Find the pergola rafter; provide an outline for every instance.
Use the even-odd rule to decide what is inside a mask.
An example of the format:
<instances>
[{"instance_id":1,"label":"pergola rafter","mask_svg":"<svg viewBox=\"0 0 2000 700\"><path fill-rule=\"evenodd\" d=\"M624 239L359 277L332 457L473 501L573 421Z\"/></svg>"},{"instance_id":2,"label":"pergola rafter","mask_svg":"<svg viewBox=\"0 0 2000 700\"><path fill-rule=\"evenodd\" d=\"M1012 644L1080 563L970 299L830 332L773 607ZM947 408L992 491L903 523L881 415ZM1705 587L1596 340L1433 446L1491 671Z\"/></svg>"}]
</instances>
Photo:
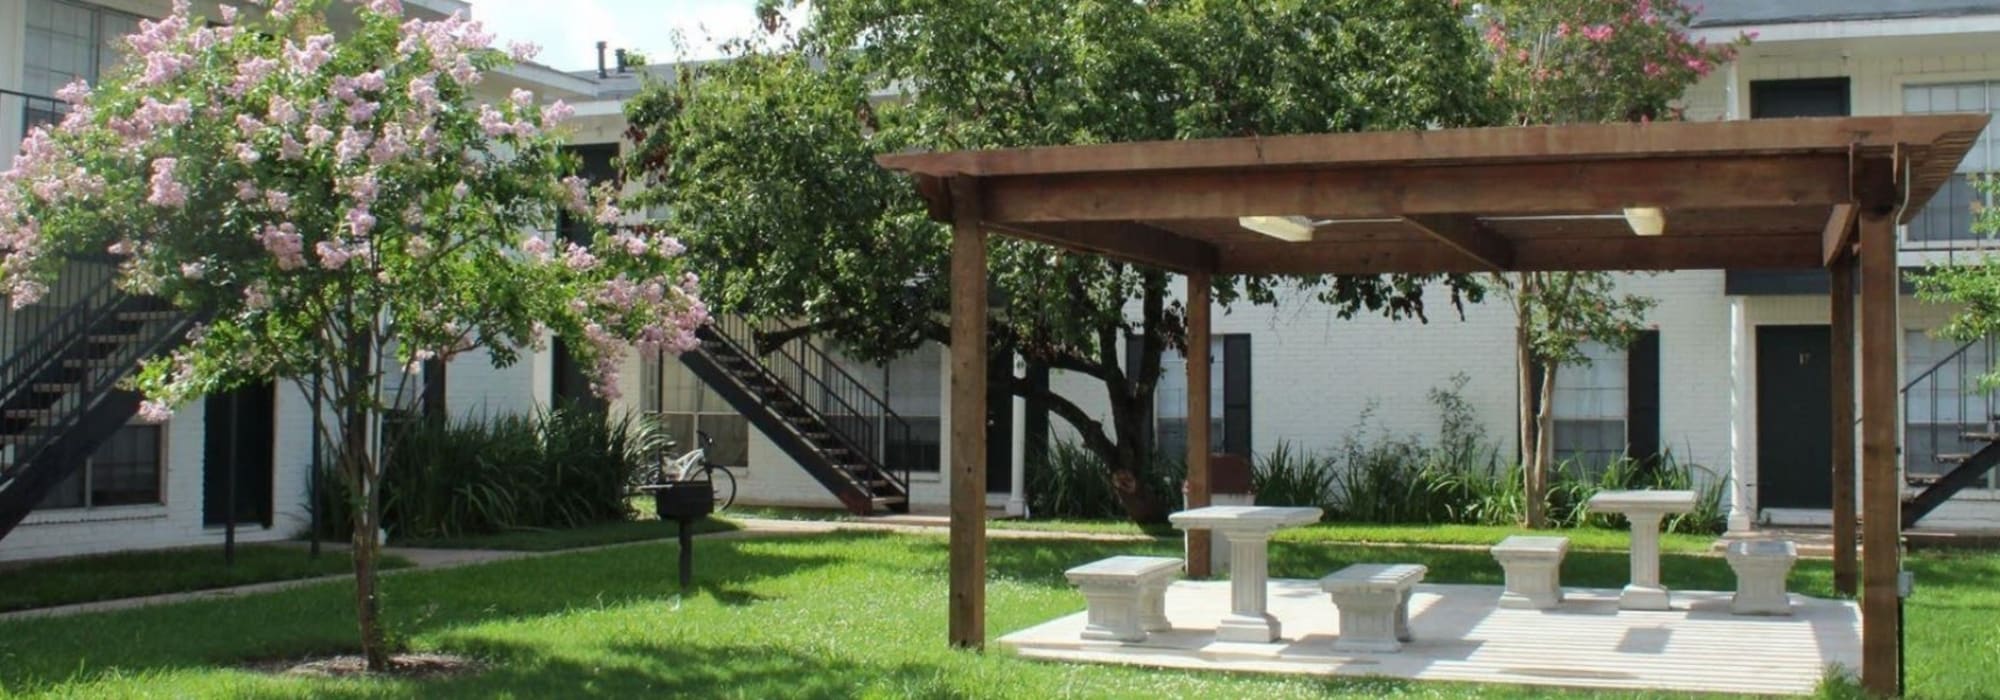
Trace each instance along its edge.
<instances>
[{"instance_id":1,"label":"pergola rafter","mask_svg":"<svg viewBox=\"0 0 2000 700\"><path fill-rule=\"evenodd\" d=\"M1897 465L1896 224L1911 218L1950 177L1989 119L1982 114L1689 123L1589 125L1287 136L881 156L881 165L913 174L934 218L954 223L951 453L953 532L951 633L954 645L983 645L985 424L985 235L990 232L1184 273L1190 302L1205 311L1209 278L1215 274L1415 274L1508 271L1832 268L1834 348L1850 355L1833 361L1833 419L1837 579L1854 581L1854 368L1859 367L1861 499L1865 516L1864 683L1894 693L1899 673L1900 480ZM1189 362L1189 506L1207 505L1208 426L1207 363ZM1207 350L1208 313L1189 313L1189 348ZM1190 535L1190 575L1207 575L1206 541ZM1859 269L1859 313L1846 275ZM1855 342L1845 327L1859 327L1859 363L1852 356Z\"/></svg>"}]
</instances>

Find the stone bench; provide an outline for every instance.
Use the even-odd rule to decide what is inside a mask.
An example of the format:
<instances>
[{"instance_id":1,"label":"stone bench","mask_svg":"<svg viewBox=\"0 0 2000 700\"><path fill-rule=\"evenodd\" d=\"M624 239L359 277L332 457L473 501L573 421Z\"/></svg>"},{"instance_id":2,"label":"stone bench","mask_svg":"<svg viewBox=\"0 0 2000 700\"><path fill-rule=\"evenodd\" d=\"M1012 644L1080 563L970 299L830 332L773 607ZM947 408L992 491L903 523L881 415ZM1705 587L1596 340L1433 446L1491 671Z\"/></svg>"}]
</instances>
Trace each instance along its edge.
<instances>
[{"instance_id":1,"label":"stone bench","mask_svg":"<svg viewBox=\"0 0 2000 700\"><path fill-rule=\"evenodd\" d=\"M1564 599L1560 583L1560 566L1568 547L1568 538L1557 536L1531 536L1518 535L1508 537L1489 550L1504 571L1505 589L1499 600L1499 607L1521 609L1546 609L1556 607Z\"/></svg>"},{"instance_id":2,"label":"stone bench","mask_svg":"<svg viewBox=\"0 0 2000 700\"><path fill-rule=\"evenodd\" d=\"M1408 604L1414 587L1427 573L1426 566L1413 564L1354 564L1320 579L1320 588L1328 593L1338 612L1338 636L1333 645L1335 651L1390 653L1400 651L1404 642L1413 640L1408 624Z\"/></svg>"},{"instance_id":3,"label":"stone bench","mask_svg":"<svg viewBox=\"0 0 2000 700\"><path fill-rule=\"evenodd\" d=\"M1787 577L1797 558L1796 544L1788 540L1740 540L1729 544L1725 556L1737 579L1737 589L1732 600L1732 613L1748 615L1791 615L1792 609L1786 587Z\"/></svg>"},{"instance_id":4,"label":"stone bench","mask_svg":"<svg viewBox=\"0 0 2000 700\"><path fill-rule=\"evenodd\" d=\"M1180 576L1184 560L1168 557L1116 556L1069 569L1065 576L1085 596L1087 603L1087 624L1081 636L1085 639L1136 642L1144 641L1150 632L1167 630L1171 628L1164 614L1164 594L1168 585Z\"/></svg>"}]
</instances>

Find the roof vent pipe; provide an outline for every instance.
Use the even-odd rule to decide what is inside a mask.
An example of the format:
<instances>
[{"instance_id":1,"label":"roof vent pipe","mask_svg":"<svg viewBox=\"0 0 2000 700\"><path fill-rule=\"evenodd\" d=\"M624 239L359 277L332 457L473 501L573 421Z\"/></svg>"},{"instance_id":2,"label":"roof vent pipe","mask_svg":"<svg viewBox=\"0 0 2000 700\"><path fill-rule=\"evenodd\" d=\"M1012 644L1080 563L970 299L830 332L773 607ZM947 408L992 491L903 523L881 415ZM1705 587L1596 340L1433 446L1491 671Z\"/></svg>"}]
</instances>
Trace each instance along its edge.
<instances>
[{"instance_id":1,"label":"roof vent pipe","mask_svg":"<svg viewBox=\"0 0 2000 700\"><path fill-rule=\"evenodd\" d=\"M606 62L606 51L609 42L603 41L596 42L597 62L597 71L600 78L609 78Z\"/></svg>"},{"instance_id":2,"label":"roof vent pipe","mask_svg":"<svg viewBox=\"0 0 2000 700\"><path fill-rule=\"evenodd\" d=\"M628 64L627 50L623 48L615 50L616 64L616 71L621 74L626 73Z\"/></svg>"}]
</instances>

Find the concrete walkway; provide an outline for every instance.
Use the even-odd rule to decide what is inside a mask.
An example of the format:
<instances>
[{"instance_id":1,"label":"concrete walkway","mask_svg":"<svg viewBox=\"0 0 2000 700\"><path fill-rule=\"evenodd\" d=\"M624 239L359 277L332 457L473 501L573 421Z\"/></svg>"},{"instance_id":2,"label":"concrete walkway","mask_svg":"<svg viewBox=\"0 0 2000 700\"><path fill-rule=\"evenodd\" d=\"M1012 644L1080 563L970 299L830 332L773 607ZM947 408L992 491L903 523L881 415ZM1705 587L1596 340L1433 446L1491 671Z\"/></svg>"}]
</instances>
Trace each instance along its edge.
<instances>
[{"instance_id":1,"label":"concrete walkway","mask_svg":"<svg viewBox=\"0 0 2000 700\"><path fill-rule=\"evenodd\" d=\"M352 580L351 574L338 574L315 577L266 582L212 589L89 602L0 613L0 622L110 611L205 600L226 599L328 583ZM941 516L895 516L867 521L828 521L731 518L741 529L695 535L701 539L728 540L821 534L845 531L872 531L905 534L944 534L948 528L948 519ZM382 572L386 577L413 571L431 571L503 561L657 544L668 540L652 539L549 551L534 551L385 547L383 553L410 561L410 567ZM1039 539L1103 541L1153 541L1144 535L989 529L989 537L996 539ZM324 551L333 556L344 556L346 546L323 543Z\"/></svg>"}]
</instances>

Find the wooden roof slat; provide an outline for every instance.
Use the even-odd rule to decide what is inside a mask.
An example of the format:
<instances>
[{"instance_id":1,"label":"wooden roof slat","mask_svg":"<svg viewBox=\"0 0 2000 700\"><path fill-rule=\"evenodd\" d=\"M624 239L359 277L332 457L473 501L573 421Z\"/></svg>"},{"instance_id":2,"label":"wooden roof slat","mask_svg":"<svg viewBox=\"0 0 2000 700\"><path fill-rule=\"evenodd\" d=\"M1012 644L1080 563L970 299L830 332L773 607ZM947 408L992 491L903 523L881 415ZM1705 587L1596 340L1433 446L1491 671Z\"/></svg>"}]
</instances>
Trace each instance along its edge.
<instances>
[{"instance_id":1,"label":"wooden roof slat","mask_svg":"<svg viewBox=\"0 0 2000 700\"><path fill-rule=\"evenodd\" d=\"M1395 218L1418 214L1529 215L1579 211L1616 212L1626 206L1717 208L1786 205L1831 205L1850 196L1845 153L1733 158L1666 158L1560 163L1437 166L1373 169L1300 169L1233 171L1171 171L1132 176L1069 174L986 178L983 190L987 221L999 222L1206 219L1317 212L1340 218Z\"/></svg>"},{"instance_id":2,"label":"wooden roof slat","mask_svg":"<svg viewBox=\"0 0 2000 700\"><path fill-rule=\"evenodd\" d=\"M1206 271L1215 269L1217 258L1216 248L1208 243L1179 236L1135 222L1111 221L1107 222L1070 222L1006 225L988 224L989 228L1018 238L1040 242L1075 251L1100 255L1179 272Z\"/></svg>"},{"instance_id":3,"label":"wooden roof slat","mask_svg":"<svg viewBox=\"0 0 2000 700\"><path fill-rule=\"evenodd\" d=\"M1440 242L1497 271L1509 270L1514 263L1514 249L1511 242L1488 228L1475 218L1463 215L1416 215L1404 219L1407 223Z\"/></svg>"},{"instance_id":4,"label":"wooden roof slat","mask_svg":"<svg viewBox=\"0 0 2000 700\"><path fill-rule=\"evenodd\" d=\"M1610 271L1698 269L1806 269L1820 267L1820 235L1816 233L1761 236L1751 239L1715 237L1693 238L1631 236L1579 245L1574 240L1532 239L1515 241L1512 271ZM1269 243L1249 243L1219 247L1218 273L1228 274L1310 274L1467 273L1492 271L1491 266L1447 245L1434 242L1375 242L1292 244L1276 241Z\"/></svg>"}]
</instances>

